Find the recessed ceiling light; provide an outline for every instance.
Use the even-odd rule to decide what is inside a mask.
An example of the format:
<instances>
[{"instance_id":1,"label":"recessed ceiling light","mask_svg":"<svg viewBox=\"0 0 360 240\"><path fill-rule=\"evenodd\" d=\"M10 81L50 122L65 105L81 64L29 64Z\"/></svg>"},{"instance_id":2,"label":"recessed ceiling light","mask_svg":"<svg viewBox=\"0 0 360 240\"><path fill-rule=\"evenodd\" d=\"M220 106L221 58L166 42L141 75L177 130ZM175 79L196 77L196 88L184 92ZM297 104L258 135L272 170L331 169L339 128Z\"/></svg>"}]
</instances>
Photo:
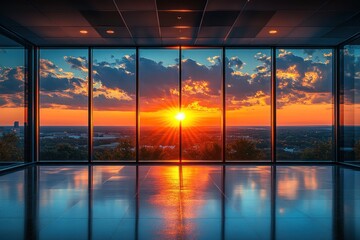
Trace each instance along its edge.
<instances>
[{"instance_id":1,"label":"recessed ceiling light","mask_svg":"<svg viewBox=\"0 0 360 240\"><path fill-rule=\"evenodd\" d=\"M114 34L116 32L113 30L109 30L111 29L105 31L107 32L105 33L110 34Z\"/></svg>"},{"instance_id":2,"label":"recessed ceiling light","mask_svg":"<svg viewBox=\"0 0 360 240\"><path fill-rule=\"evenodd\" d=\"M89 32L86 30L80 30L79 32L82 34L87 34Z\"/></svg>"},{"instance_id":3,"label":"recessed ceiling light","mask_svg":"<svg viewBox=\"0 0 360 240\"><path fill-rule=\"evenodd\" d=\"M269 30L269 34L275 34L279 31L276 30Z\"/></svg>"},{"instance_id":4,"label":"recessed ceiling light","mask_svg":"<svg viewBox=\"0 0 360 240\"><path fill-rule=\"evenodd\" d=\"M177 19L180 20L183 18L181 16L177 16Z\"/></svg>"},{"instance_id":5,"label":"recessed ceiling light","mask_svg":"<svg viewBox=\"0 0 360 240\"><path fill-rule=\"evenodd\" d=\"M188 29L192 27L188 26L174 26L174 28L179 29Z\"/></svg>"}]
</instances>

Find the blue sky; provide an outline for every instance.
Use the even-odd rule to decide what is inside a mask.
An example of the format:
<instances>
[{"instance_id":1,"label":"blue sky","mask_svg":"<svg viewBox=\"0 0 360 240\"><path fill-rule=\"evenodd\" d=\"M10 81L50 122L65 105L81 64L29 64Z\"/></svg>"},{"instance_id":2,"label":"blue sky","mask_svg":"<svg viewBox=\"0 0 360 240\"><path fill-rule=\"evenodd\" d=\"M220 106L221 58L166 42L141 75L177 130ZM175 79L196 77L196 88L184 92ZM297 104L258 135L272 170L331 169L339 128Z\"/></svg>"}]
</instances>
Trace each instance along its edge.
<instances>
[{"instance_id":1,"label":"blue sky","mask_svg":"<svg viewBox=\"0 0 360 240\"><path fill-rule=\"evenodd\" d=\"M5 48L0 48L0 66L3 67L11 67L13 68L19 66L23 66L24 64L24 60L25 52L24 48L9 48L3 49Z\"/></svg>"}]
</instances>

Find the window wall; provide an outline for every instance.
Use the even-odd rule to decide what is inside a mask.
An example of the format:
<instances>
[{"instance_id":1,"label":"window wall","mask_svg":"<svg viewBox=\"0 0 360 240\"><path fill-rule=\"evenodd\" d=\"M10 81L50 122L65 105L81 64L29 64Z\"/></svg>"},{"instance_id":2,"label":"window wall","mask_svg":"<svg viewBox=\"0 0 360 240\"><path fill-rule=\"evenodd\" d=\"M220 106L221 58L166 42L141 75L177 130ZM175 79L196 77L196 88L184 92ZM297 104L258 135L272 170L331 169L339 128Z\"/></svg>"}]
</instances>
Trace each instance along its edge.
<instances>
[{"instance_id":1,"label":"window wall","mask_svg":"<svg viewBox=\"0 0 360 240\"><path fill-rule=\"evenodd\" d=\"M226 49L225 54L225 89L226 111L226 145L225 156L227 161L271 161L271 70L271 49Z\"/></svg>"},{"instance_id":2,"label":"window wall","mask_svg":"<svg viewBox=\"0 0 360 240\"><path fill-rule=\"evenodd\" d=\"M19 44L1 35L0 36L0 169L16 163L21 163L25 161L25 156L24 152L25 148L25 135L27 123L27 107L25 103L26 95L26 48Z\"/></svg>"},{"instance_id":3,"label":"window wall","mask_svg":"<svg viewBox=\"0 0 360 240\"><path fill-rule=\"evenodd\" d=\"M39 74L39 107L40 139L39 143L40 153L40 160L50 161L55 160L65 160L80 161L88 159L88 76L88 49L43 49L40 51Z\"/></svg>"},{"instance_id":4,"label":"window wall","mask_svg":"<svg viewBox=\"0 0 360 240\"><path fill-rule=\"evenodd\" d=\"M182 157L184 161L221 161L222 151L222 86L222 49L194 49L190 48L182 50L181 85L181 95L182 111L185 117L182 121Z\"/></svg>"},{"instance_id":5,"label":"window wall","mask_svg":"<svg viewBox=\"0 0 360 240\"><path fill-rule=\"evenodd\" d=\"M89 151L94 161L271 161L272 134L276 135L276 156L278 161L333 161L333 105L333 49L275 49L274 54L271 48L174 48L107 48L75 49L41 49L39 62L40 161L65 160L77 161L88 160ZM89 63L92 67L92 98L89 100L88 87ZM93 131L92 148L88 147L89 129ZM272 97L276 100L276 110L271 105ZM92 62L88 63L88 53L92 54ZM272 84L274 84L276 95L272 96ZM271 117L272 111L276 114L273 123ZM271 127L275 125L277 130L272 133Z\"/></svg>"},{"instance_id":6,"label":"window wall","mask_svg":"<svg viewBox=\"0 0 360 240\"><path fill-rule=\"evenodd\" d=\"M174 161L179 161L179 122L176 117L179 112L179 48L165 49L140 49L139 52L139 134L139 161L157 161L161 160Z\"/></svg>"},{"instance_id":7,"label":"window wall","mask_svg":"<svg viewBox=\"0 0 360 240\"><path fill-rule=\"evenodd\" d=\"M312 161L333 160L333 53L332 49L278 49L276 53L276 121L277 127L276 152L277 160L282 161Z\"/></svg>"},{"instance_id":8,"label":"window wall","mask_svg":"<svg viewBox=\"0 0 360 240\"><path fill-rule=\"evenodd\" d=\"M93 160L98 161L134 161L136 157L135 145L136 145L136 49L94 49L92 53L93 59L92 67L93 71L93 129L94 133L93 142Z\"/></svg>"},{"instance_id":9,"label":"window wall","mask_svg":"<svg viewBox=\"0 0 360 240\"><path fill-rule=\"evenodd\" d=\"M341 136L340 143L340 150L342 161L350 163L359 164L360 162L360 105L360 80L359 82L360 74L360 44L352 45L351 44L345 46L343 50L343 57L342 70L343 68L342 81L340 103Z\"/></svg>"}]
</instances>

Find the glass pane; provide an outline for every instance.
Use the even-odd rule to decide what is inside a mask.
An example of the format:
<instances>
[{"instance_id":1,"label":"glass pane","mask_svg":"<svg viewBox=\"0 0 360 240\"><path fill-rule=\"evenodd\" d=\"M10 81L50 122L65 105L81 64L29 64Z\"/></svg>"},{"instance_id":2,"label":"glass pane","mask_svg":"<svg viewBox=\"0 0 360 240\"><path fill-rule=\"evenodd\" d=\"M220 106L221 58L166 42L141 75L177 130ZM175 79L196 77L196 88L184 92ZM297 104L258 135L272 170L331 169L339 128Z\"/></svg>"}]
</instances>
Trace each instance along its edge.
<instances>
[{"instance_id":1,"label":"glass pane","mask_svg":"<svg viewBox=\"0 0 360 240\"><path fill-rule=\"evenodd\" d=\"M136 122L136 62L135 49L95 49L93 52L93 115L94 137L93 158L96 162L104 160L108 161L117 160L128 161L135 160Z\"/></svg>"},{"instance_id":2,"label":"glass pane","mask_svg":"<svg viewBox=\"0 0 360 240\"><path fill-rule=\"evenodd\" d=\"M88 72L87 49L45 49L40 51L40 110L40 160L86 160L88 151L87 140L88 133L87 129L88 119L88 79L87 81Z\"/></svg>"},{"instance_id":3,"label":"glass pane","mask_svg":"<svg viewBox=\"0 0 360 240\"><path fill-rule=\"evenodd\" d=\"M178 161L179 157L179 122L176 118L179 108L179 74L178 66L179 49L139 49L139 110L140 122L139 151L139 158L141 161L152 160L163 160Z\"/></svg>"},{"instance_id":4,"label":"glass pane","mask_svg":"<svg viewBox=\"0 0 360 240\"><path fill-rule=\"evenodd\" d=\"M0 47L0 169L12 163L24 162L24 132L26 124L25 91L25 51L23 47L9 48L4 48Z\"/></svg>"},{"instance_id":5,"label":"glass pane","mask_svg":"<svg viewBox=\"0 0 360 240\"><path fill-rule=\"evenodd\" d=\"M348 45L344 47L343 56L343 69L342 92L340 109L341 121L341 157L343 161L360 164L360 91L360 83L359 79L360 65L360 45Z\"/></svg>"},{"instance_id":6,"label":"glass pane","mask_svg":"<svg viewBox=\"0 0 360 240\"><path fill-rule=\"evenodd\" d=\"M333 89L333 75L332 68L333 66L332 49L278 49L276 59L276 88L277 126L277 144L276 148L278 160L298 160L302 161L321 160L333 160L332 142L333 125L333 99L332 95Z\"/></svg>"},{"instance_id":7,"label":"glass pane","mask_svg":"<svg viewBox=\"0 0 360 240\"><path fill-rule=\"evenodd\" d=\"M256 49L252 50L242 49L227 49L226 52L226 139L226 160L230 161L237 160L249 160L258 161L271 159L271 101L270 97L271 87L271 53L270 49Z\"/></svg>"},{"instance_id":8,"label":"glass pane","mask_svg":"<svg viewBox=\"0 0 360 240\"><path fill-rule=\"evenodd\" d=\"M222 149L222 126L221 128L222 115L222 49L184 49L182 52L182 108L185 118L182 122L182 156L185 161L200 161L204 160L209 161L221 161Z\"/></svg>"}]
</instances>

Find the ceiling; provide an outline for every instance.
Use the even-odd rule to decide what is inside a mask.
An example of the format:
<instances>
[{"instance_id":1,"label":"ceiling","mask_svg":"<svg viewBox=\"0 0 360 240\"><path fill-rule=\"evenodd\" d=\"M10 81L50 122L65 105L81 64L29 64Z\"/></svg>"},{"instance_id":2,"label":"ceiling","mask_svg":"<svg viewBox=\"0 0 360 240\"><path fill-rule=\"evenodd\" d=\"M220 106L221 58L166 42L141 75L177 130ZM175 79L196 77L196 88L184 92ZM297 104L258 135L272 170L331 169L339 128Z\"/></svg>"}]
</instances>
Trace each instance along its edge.
<instances>
[{"instance_id":1,"label":"ceiling","mask_svg":"<svg viewBox=\"0 0 360 240\"><path fill-rule=\"evenodd\" d=\"M66 46L71 45L82 46L165 46L169 45L230 46L268 45L277 46L302 46L315 45L333 46L338 44L360 32L360 0L216 0L12 0L3 2L0 11L0 24L33 43L42 46ZM270 34L269 30L276 30L277 34ZM114 33L107 33L110 29ZM79 33L86 30L86 34Z\"/></svg>"}]
</instances>

